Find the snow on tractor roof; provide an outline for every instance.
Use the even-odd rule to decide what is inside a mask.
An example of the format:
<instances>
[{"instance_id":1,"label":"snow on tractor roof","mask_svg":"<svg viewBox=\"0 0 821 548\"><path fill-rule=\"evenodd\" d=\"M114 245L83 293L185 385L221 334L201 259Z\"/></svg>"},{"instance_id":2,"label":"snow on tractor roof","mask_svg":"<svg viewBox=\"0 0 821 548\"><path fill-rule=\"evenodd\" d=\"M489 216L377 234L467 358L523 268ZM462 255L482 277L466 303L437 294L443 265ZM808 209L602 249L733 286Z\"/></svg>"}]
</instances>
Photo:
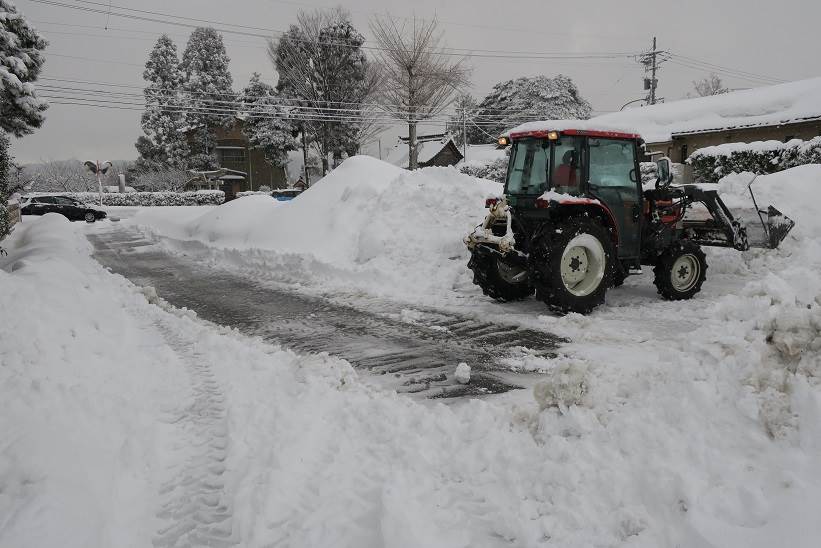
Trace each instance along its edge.
<instances>
[{"instance_id":1,"label":"snow on tractor roof","mask_svg":"<svg viewBox=\"0 0 821 548\"><path fill-rule=\"evenodd\" d=\"M504 135L513 138L529 135L537 135L551 131L570 133L575 132L587 134L596 134L628 138L639 138L638 132L631 126L623 124L604 123L592 118L592 120L550 120L527 122L507 131Z\"/></svg>"},{"instance_id":2,"label":"snow on tractor roof","mask_svg":"<svg viewBox=\"0 0 821 548\"><path fill-rule=\"evenodd\" d=\"M676 101L631 109L599 116L588 121L592 124L628 126L639 132L646 141L653 143L670 141L673 136L714 131L802 122L821 119L821 77L712 96Z\"/></svg>"}]
</instances>

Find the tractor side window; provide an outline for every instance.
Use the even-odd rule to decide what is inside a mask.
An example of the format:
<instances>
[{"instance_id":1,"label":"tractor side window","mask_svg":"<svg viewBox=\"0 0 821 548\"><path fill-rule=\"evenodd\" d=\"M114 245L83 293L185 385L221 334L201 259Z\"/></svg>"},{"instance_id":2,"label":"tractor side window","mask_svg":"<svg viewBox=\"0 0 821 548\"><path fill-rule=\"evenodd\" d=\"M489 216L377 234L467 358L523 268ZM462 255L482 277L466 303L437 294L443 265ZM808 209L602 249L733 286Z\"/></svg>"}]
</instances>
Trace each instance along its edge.
<instances>
[{"instance_id":1,"label":"tractor side window","mask_svg":"<svg viewBox=\"0 0 821 548\"><path fill-rule=\"evenodd\" d=\"M635 149L632 141L611 139L589 139L589 180L591 187L595 192L595 187L619 187L629 189L635 189L636 185L631 175L635 167Z\"/></svg>"},{"instance_id":2,"label":"tractor side window","mask_svg":"<svg viewBox=\"0 0 821 548\"><path fill-rule=\"evenodd\" d=\"M549 148L543 146L547 143L541 139L526 139L515 142L506 187L506 194L523 194L527 195L540 194L546 190L549 159Z\"/></svg>"},{"instance_id":3,"label":"tractor side window","mask_svg":"<svg viewBox=\"0 0 821 548\"><path fill-rule=\"evenodd\" d=\"M561 140L555 143L554 148L554 168L552 173L551 184L552 189L556 192L574 195L578 195L580 191L579 185L581 178L580 163L582 139L579 139L567 136L563 136Z\"/></svg>"}]
</instances>

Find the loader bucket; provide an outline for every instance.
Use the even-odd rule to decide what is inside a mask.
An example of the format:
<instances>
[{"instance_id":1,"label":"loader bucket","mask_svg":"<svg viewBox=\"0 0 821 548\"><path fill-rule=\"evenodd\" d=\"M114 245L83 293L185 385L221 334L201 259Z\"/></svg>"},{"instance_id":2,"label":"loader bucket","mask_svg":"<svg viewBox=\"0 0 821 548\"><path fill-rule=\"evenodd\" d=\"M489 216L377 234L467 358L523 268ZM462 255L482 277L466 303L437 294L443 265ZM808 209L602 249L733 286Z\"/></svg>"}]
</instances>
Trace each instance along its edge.
<instances>
[{"instance_id":1,"label":"loader bucket","mask_svg":"<svg viewBox=\"0 0 821 548\"><path fill-rule=\"evenodd\" d=\"M766 226L765 230L767 237L768 248L773 249L777 248L794 226L795 222L770 205L766 212L767 217L765 222L763 215L765 211L759 211L759 216L762 223Z\"/></svg>"},{"instance_id":2,"label":"loader bucket","mask_svg":"<svg viewBox=\"0 0 821 548\"><path fill-rule=\"evenodd\" d=\"M748 190L752 199L760 224L759 226L748 226L747 231L749 238L749 246L753 247L773 249L777 248L796 223L771 205L765 211L759 207L753 192L752 186L758 176L756 174L748 185Z\"/></svg>"}]
</instances>

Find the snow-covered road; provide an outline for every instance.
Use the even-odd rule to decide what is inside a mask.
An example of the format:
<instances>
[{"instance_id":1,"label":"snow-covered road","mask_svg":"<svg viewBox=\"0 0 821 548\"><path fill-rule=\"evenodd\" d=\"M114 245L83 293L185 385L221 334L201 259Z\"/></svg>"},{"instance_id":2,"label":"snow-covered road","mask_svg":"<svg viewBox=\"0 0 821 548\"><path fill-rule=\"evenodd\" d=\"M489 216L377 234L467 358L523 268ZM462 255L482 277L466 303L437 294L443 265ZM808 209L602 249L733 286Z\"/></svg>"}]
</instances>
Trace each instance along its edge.
<instances>
[{"instance_id":1,"label":"snow-covered road","mask_svg":"<svg viewBox=\"0 0 821 548\"><path fill-rule=\"evenodd\" d=\"M203 318L296 350L306 352L323 352L344 358L355 366L371 371L382 386L402 392L412 392L429 397L446 397L499 393L532 382L528 375L513 371L501 361L526 352L530 356L556 357L554 351L562 340L554 335L517 326L463 316L447 311L403 305L401 314L396 315L397 303L362 300L358 307L334 303L328 296L308 296L287 288L263 283L229 270L203 266L208 250L195 243L173 242L178 248L176 253L168 253L157 239L148 239L142 233L115 223L102 230L95 226L89 237L95 248L94 257L111 270L128 278L137 285L154 288L161 297L177 307L191 309ZM471 383L456 383L453 374L459 362L469 363L473 371Z\"/></svg>"}]
</instances>

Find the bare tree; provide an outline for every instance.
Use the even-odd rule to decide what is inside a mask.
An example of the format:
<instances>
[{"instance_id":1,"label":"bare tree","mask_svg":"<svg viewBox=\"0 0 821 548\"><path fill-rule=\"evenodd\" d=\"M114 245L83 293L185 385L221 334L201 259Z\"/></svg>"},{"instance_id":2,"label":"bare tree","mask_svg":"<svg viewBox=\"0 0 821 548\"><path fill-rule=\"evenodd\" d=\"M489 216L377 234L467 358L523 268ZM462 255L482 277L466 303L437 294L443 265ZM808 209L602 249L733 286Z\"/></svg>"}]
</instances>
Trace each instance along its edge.
<instances>
[{"instance_id":1,"label":"bare tree","mask_svg":"<svg viewBox=\"0 0 821 548\"><path fill-rule=\"evenodd\" d=\"M437 19L425 20L413 19L411 23L397 24L395 19L388 17L375 17L371 23L371 30L380 48L377 57L384 75L384 80L380 95L385 110L395 118L408 123L409 143L409 169L416 169L418 165L417 124L438 114L453 102L455 94L469 83L470 70L463 58L455 60L447 54L442 44L443 33L438 30Z\"/></svg>"},{"instance_id":2,"label":"bare tree","mask_svg":"<svg viewBox=\"0 0 821 548\"><path fill-rule=\"evenodd\" d=\"M90 173L79 160L47 160L39 163L24 166L23 175L30 190L37 192L79 192L97 190L96 176Z\"/></svg>"},{"instance_id":3,"label":"bare tree","mask_svg":"<svg viewBox=\"0 0 821 548\"><path fill-rule=\"evenodd\" d=\"M723 87L721 78L716 73L712 73L707 77L698 81L693 81L693 85L697 95L702 97L716 95L726 93L729 91L727 88Z\"/></svg>"},{"instance_id":4,"label":"bare tree","mask_svg":"<svg viewBox=\"0 0 821 548\"><path fill-rule=\"evenodd\" d=\"M140 190L150 192L167 191L180 192L184 190L187 182L192 178L192 174L186 170L169 168L147 171L137 174L133 185Z\"/></svg>"}]
</instances>

